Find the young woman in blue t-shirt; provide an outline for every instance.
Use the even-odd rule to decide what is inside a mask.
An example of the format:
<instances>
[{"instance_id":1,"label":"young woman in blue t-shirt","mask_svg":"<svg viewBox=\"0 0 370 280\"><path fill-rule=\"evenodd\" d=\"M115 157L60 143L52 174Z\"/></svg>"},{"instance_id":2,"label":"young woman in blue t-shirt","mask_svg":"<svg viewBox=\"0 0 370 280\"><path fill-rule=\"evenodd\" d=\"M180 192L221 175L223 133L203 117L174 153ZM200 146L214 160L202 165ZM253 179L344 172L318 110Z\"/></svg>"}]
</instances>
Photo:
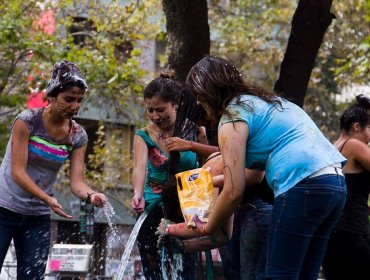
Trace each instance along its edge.
<instances>
[{"instance_id":1,"label":"young woman in blue t-shirt","mask_svg":"<svg viewBox=\"0 0 370 280\"><path fill-rule=\"evenodd\" d=\"M265 279L317 279L329 236L342 212L346 197L346 187L342 171L342 167L347 161L324 136L304 111L294 104L261 87L252 85L244 81L241 74L231 62L218 57L207 56L193 66L188 75L186 83L187 88L196 98L199 104L204 107L208 116L218 122L218 140L224 164L224 185L206 224L200 224L193 232L193 236L209 235L220 229L241 202L245 188L245 168L264 171L268 184L273 191L275 198L267 244L267 258L265 268ZM176 230L176 225L168 225L167 233L181 236L185 234Z\"/></svg>"}]
</instances>

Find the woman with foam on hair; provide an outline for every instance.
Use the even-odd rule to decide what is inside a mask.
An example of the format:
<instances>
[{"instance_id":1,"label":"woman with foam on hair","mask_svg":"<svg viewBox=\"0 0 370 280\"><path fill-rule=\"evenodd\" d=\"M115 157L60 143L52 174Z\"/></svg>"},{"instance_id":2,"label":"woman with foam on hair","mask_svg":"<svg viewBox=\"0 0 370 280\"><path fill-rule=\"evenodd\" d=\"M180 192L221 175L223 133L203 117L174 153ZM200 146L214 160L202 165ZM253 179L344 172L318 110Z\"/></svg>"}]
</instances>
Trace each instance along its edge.
<instances>
[{"instance_id":1,"label":"woman with foam on hair","mask_svg":"<svg viewBox=\"0 0 370 280\"><path fill-rule=\"evenodd\" d=\"M72 219L71 215L63 211L62 206L54 196L54 186L59 170L66 161L70 159L70 188L73 194L81 199L89 199L94 206L102 207L106 201L106 195L95 192L84 182L84 161L88 140L85 130L71 118L77 114L87 90L87 85L78 67L74 64L63 59L55 64L46 90L50 105L42 108L28 109L17 115L13 124L11 135L0 169L0 265L1 267L11 241L13 238L17 259L17 279L27 280L44 278L50 243L50 210L63 218Z\"/></svg>"},{"instance_id":2,"label":"woman with foam on hair","mask_svg":"<svg viewBox=\"0 0 370 280\"><path fill-rule=\"evenodd\" d=\"M343 170L347 186L348 193L346 202L343 213L330 238L326 254L323 265L326 280L337 279L362 279L366 275L370 275L370 260L369 211L368 200L370 192L370 149L368 145L370 141L370 97L363 95L357 95L355 103L351 105L345 110L340 118L341 133L335 145L340 152L349 160Z\"/></svg>"}]
</instances>

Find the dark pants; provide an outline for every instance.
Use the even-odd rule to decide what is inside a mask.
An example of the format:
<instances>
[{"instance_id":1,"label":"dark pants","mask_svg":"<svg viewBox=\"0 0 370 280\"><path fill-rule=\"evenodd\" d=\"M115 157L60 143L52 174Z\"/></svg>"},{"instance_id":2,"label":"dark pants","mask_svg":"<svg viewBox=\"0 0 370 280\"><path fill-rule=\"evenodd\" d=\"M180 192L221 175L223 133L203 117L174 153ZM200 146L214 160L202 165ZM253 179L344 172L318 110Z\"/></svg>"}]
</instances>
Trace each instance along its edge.
<instances>
[{"instance_id":1,"label":"dark pants","mask_svg":"<svg viewBox=\"0 0 370 280\"><path fill-rule=\"evenodd\" d=\"M355 233L338 229L333 232L329 241L325 258L323 264L323 268L325 276L325 279L329 280L344 279L362 279L370 276L370 244L367 235Z\"/></svg>"},{"instance_id":2,"label":"dark pants","mask_svg":"<svg viewBox=\"0 0 370 280\"><path fill-rule=\"evenodd\" d=\"M17 280L37 280L44 279L44 275L46 267L50 244L50 215L35 216L31 215L24 215L13 212L4 208L0 207L0 267L2 267L6 254L12 239L15 247L17 260Z\"/></svg>"},{"instance_id":3,"label":"dark pants","mask_svg":"<svg viewBox=\"0 0 370 280\"><path fill-rule=\"evenodd\" d=\"M260 262L262 267L261 272L262 274L265 262L265 252L264 248L267 236L271 217L272 205L259 198L251 199L251 203L247 205L240 205L234 213L234 224L232 237L229 243L219 249L222 261L225 279L232 280L244 279L247 280L256 280L257 266Z\"/></svg>"},{"instance_id":4,"label":"dark pants","mask_svg":"<svg viewBox=\"0 0 370 280\"><path fill-rule=\"evenodd\" d=\"M198 262L198 253L184 254L174 247L172 242L165 242L158 246L158 236L154 235L157 228L163 215L162 207L158 206L149 214L143 223L139 231L137 239L137 243L141 258L144 275L146 280L159 280L164 279L164 275L167 275L171 280L170 275L175 275L172 279L177 279L192 280L196 279L196 275Z\"/></svg>"}]
</instances>

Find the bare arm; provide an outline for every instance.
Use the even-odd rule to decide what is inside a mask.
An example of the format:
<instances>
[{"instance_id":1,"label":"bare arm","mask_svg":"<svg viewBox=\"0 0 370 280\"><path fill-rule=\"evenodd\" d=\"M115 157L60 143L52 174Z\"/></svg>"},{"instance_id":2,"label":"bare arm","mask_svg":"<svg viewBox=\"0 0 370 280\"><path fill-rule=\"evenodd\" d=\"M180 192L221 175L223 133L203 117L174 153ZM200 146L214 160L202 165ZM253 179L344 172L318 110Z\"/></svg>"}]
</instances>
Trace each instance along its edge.
<instances>
[{"instance_id":1,"label":"bare arm","mask_svg":"<svg viewBox=\"0 0 370 280\"><path fill-rule=\"evenodd\" d=\"M49 204L51 197L46 193L37 185L35 183L29 175L26 170L28 158L28 143L30 134L28 128L26 124L22 119L17 119L13 127L11 145L12 149L11 156L11 163L12 177L15 182L26 191L46 203Z\"/></svg>"},{"instance_id":2,"label":"bare arm","mask_svg":"<svg viewBox=\"0 0 370 280\"><path fill-rule=\"evenodd\" d=\"M226 224L221 227L220 230L216 231L214 235L209 235L205 232L201 230L201 224L195 228L191 228L187 226L186 222L180 223L174 223L164 218L162 218L157 230L156 235L171 235L179 237L184 239L188 239L196 237L201 237L208 236L211 238L215 236L220 234L229 240L232 234L233 220L233 215L228 220Z\"/></svg>"},{"instance_id":3,"label":"bare arm","mask_svg":"<svg viewBox=\"0 0 370 280\"><path fill-rule=\"evenodd\" d=\"M364 169L370 171L370 147L364 143L360 141L355 141L357 142L353 144L353 152L354 160Z\"/></svg>"},{"instance_id":4,"label":"bare arm","mask_svg":"<svg viewBox=\"0 0 370 280\"><path fill-rule=\"evenodd\" d=\"M211 154L219 151L219 148L216 146L212 146L208 144L208 142L205 129L204 127L199 127L196 141L192 141L183 139L178 137L172 137L168 139L167 140L167 145L169 152L174 151L192 151L196 153L200 156L206 158L211 155Z\"/></svg>"},{"instance_id":5,"label":"bare arm","mask_svg":"<svg viewBox=\"0 0 370 280\"><path fill-rule=\"evenodd\" d=\"M262 180L264 176L264 171L261 171L253 170L245 168L245 183L246 187L251 186L258 185ZM221 175L217 175L213 177L213 183L215 187L218 187L222 189L224 182L224 176L222 173Z\"/></svg>"},{"instance_id":6,"label":"bare arm","mask_svg":"<svg viewBox=\"0 0 370 280\"><path fill-rule=\"evenodd\" d=\"M106 196L102 193L96 192L88 186L84 180L84 166L85 166L84 162L87 145L85 145L77 149L73 149L70 162L71 163L70 168L70 186L72 193L81 199L87 199L90 193L90 200L93 205L98 207L102 207L107 200Z\"/></svg>"},{"instance_id":7,"label":"bare arm","mask_svg":"<svg viewBox=\"0 0 370 280\"><path fill-rule=\"evenodd\" d=\"M203 157L207 157L213 153L219 151L219 149L217 146L213 146L206 144L204 144L194 141L185 140L178 137L172 137L167 140L167 146L169 151L192 151Z\"/></svg>"},{"instance_id":8,"label":"bare arm","mask_svg":"<svg viewBox=\"0 0 370 280\"><path fill-rule=\"evenodd\" d=\"M343 170L346 173L358 173L364 170L370 170L370 147L364 143L364 142L354 138L350 138L341 152L346 157L348 161Z\"/></svg>"},{"instance_id":9,"label":"bare arm","mask_svg":"<svg viewBox=\"0 0 370 280\"><path fill-rule=\"evenodd\" d=\"M222 157L224 164L224 184L222 192L216 201L207 223L204 228L207 233L211 234L220 229L222 225L226 223L228 219L232 214L242 199L245 186L245 159L246 147L249 131L247 124L243 122L225 123L220 128L218 134L219 141Z\"/></svg>"},{"instance_id":10,"label":"bare arm","mask_svg":"<svg viewBox=\"0 0 370 280\"><path fill-rule=\"evenodd\" d=\"M219 138L221 146L221 152L224 165L224 174L215 180L223 180L225 177L223 190L216 200L207 224L200 224L194 229L187 228L186 223L171 225L166 230L167 224L162 221L158 229L158 234L166 233L184 238L189 238L215 234L220 231L223 225L229 225L232 221L232 216L234 211L241 201L244 191L246 179L246 173L244 165L246 146L249 130L247 126L244 122L238 122L234 123L229 123L222 125L219 131ZM262 172L251 171L253 175L263 176ZM228 234L232 232L227 230Z\"/></svg>"},{"instance_id":11,"label":"bare arm","mask_svg":"<svg viewBox=\"0 0 370 280\"><path fill-rule=\"evenodd\" d=\"M192 151L205 158L214 153L219 151L219 149L217 146L207 145L209 144L204 144L197 142L192 142Z\"/></svg>"},{"instance_id":12,"label":"bare arm","mask_svg":"<svg viewBox=\"0 0 370 280\"><path fill-rule=\"evenodd\" d=\"M219 148L216 146L210 146L207 139L205 127L201 126L198 129L197 134L196 141L185 140L181 138L177 137L172 137L167 140L167 146L169 151L192 151L196 153L202 157L206 158L212 154L219 151Z\"/></svg>"},{"instance_id":13,"label":"bare arm","mask_svg":"<svg viewBox=\"0 0 370 280\"><path fill-rule=\"evenodd\" d=\"M134 195L132 199L131 205L134 211L139 212L144 211L145 205L145 201L143 197L144 186L146 177L146 173L148 156L148 150L147 146L144 141L139 135L135 135L134 140L134 165L132 179L132 183L134 191Z\"/></svg>"},{"instance_id":14,"label":"bare arm","mask_svg":"<svg viewBox=\"0 0 370 280\"><path fill-rule=\"evenodd\" d=\"M28 128L26 124L23 120L19 119L15 121L12 132L11 145L12 149L11 156L11 163L12 177L15 182L22 188L33 196L38 198L44 202L57 214L63 217L71 219L73 217L62 210L62 207L59 203L55 198L50 196L42 189L35 183L26 171L28 158L28 144L30 133Z\"/></svg>"},{"instance_id":15,"label":"bare arm","mask_svg":"<svg viewBox=\"0 0 370 280\"><path fill-rule=\"evenodd\" d=\"M196 138L196 142L194 143L193 141L192 150L195 152L199 155L205 158L209 157L210 155L214 153L219 152L219 147L210 145L209 144L206 133L206 129L203 125L198 127L198 132Z\"/></svg>"}]
</instances>

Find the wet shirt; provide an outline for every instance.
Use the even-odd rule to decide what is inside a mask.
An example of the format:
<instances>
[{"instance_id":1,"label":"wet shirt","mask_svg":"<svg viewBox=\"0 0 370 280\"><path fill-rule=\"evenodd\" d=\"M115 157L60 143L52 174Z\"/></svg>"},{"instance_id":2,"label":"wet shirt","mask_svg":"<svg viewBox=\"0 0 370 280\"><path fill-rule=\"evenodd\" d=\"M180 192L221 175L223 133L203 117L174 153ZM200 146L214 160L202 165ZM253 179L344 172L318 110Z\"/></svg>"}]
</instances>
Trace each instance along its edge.
<instances>
[{"instance_id":1,"label":"wet shirt","mask_svg":"<svg viewBox=\"0 0 370 280\"><path fill-rule=\"evenodd\" d=\"M15 118L25 121L30 133L28 148L28 153L27 172L34 182L49 195L53 197L53 188L59 171L61 167L71 155L72 151L85 145L88 141L87 135L84 129L72 120L70 124L70 130L69 134L65 139L59 140L55 140L48 135L44 127L42 119L42 108L25 110ZM7 146L5 155L0 168L0 206L21 214L36 215L42 215L50 213L50 207L43 202L26 191L14 182L11 176L11 137Z\"/></svg>"},{"instance_id":2,"label":"wet shirt","mask_svg":"<svg viewBox=\"0 0 370 280\"><path fill-rule=\"evenodd\" d=\"M246 146L246 150L245 167L257 170L265 170L267 182L272 189L275 197L287 191L303 179L323 168L339 162L343 164L347 161L332 144L328 141L308 115L299 107L293 103L280 98L281 104L270 104L255 96L246 94L241 96L240 100L237 105L234 99L227 108L230 115L224 114L219 123L219 127L225 123L232 121L244 121L248 126L249 130L249 134Z\"/></svg>"},{"instance_id":3,"label":"wet shirt","mask_svg":"<svg viewBox=\"0 0 370 280\"><path fill-rule=\"evenodd\" d=\"M148 149L147 175L144 190L144 198L147 203L150 203L162 195L163 188L169 177L169 154L160 149L157 145L144 130L139 130L135 133L144 139ZM197 158L196 153L189 151L180 152L180 165L179 163L180 172L183 171L193 169L198 167Z\"/></svg>"}]
</instances>

